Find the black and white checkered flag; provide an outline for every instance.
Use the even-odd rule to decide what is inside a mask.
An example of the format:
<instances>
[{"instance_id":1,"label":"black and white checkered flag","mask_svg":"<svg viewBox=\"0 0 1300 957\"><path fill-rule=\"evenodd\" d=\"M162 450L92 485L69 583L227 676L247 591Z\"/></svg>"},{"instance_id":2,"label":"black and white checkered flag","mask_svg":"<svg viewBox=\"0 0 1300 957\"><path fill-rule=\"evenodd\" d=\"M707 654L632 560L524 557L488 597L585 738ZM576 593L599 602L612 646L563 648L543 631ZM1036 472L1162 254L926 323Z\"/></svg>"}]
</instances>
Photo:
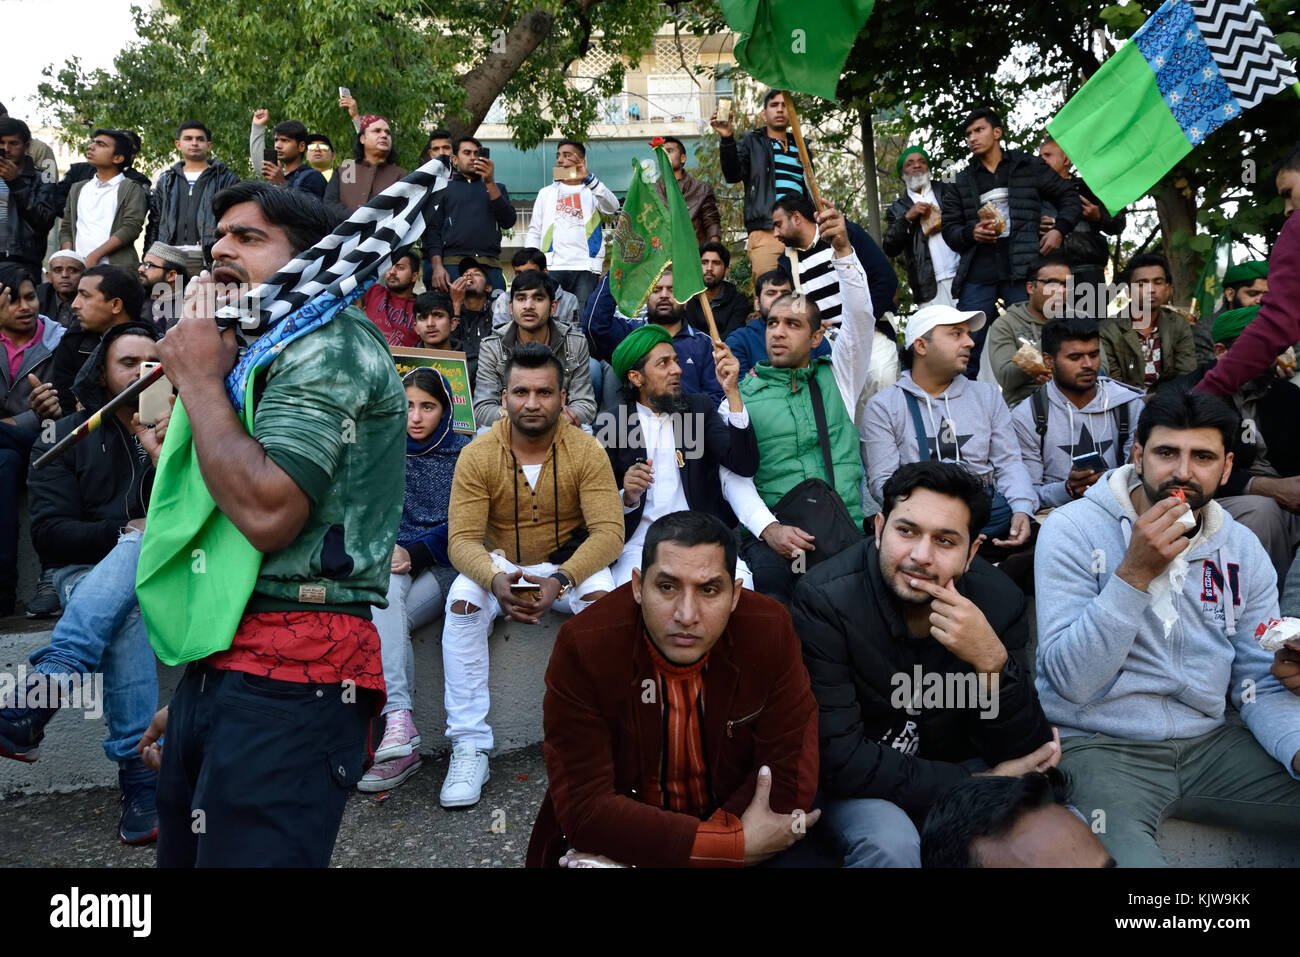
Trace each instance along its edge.
<instances>
[{"instance_id":1,"label":"black and white checkered flag","mask_svg":"<svg viewBox=\"0 0 1300 957\"><path fill-rule=\"evenodd\" d=\"M1227 85L1244 110L1254 107L1267 96L1280 93L1297 82L1297 77L1256 5L1248 0L1194 0L1192 5L1196 23Z\"/></svg>"},{"instance_id":2,"label":"black and white checkered flag","mask_svg":"<svg viewBox=\"0 0 1300 957\"><path fill-rule=\"evenodd\" d=\"M218 318L237 319L246 330L266 329L323 293L345 297L371 276L381 274L390 267L395 252L420 240L433 208L432 197L446 185L450 174L447 165L435 158L412 172L356 210L330 234L305 251L241 299L217 311Z\"/></svg>"}]
</instances>

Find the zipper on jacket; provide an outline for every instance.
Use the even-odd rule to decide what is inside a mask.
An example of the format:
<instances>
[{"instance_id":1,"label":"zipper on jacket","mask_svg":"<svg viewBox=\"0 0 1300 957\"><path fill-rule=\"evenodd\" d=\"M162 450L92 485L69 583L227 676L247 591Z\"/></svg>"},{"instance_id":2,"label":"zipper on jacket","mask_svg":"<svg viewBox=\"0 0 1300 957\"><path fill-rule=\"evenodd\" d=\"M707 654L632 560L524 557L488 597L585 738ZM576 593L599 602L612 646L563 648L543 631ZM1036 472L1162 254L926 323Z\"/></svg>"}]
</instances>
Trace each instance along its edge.
<instances>
[{"instance_id":1,"label":"zipper on jacket","mask_svg":"<svg viewBox=\"0 0 1300 957\"><path fill-rule=\"evenodd\" d=\"M728 738L734 737L733 731L735 727L745 724L757 717L762 711L764 707L760 707L759 709L748 715L735 719L731 719L726 722L726 734Z\"/></svg>"}]
</instances>

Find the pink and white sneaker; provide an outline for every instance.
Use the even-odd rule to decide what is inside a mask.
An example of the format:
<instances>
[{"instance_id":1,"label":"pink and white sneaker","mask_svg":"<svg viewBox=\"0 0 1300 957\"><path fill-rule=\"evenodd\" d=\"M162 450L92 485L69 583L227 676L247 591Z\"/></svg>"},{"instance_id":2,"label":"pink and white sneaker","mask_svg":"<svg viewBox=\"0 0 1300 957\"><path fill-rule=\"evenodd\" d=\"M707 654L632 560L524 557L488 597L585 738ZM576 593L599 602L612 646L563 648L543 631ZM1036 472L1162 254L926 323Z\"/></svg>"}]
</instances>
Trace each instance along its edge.
<instances>
[{"instance_id":1,"label":"pink and white sneaker","mask_svg":"<svg viewBox=\"0 0 1300 957\"><path fill-rule=\"evenodd\" d=\"M391 790L399 786L421 766L421 758L417 751L406 756L374 764L358 783L357 787L360 792L375 793Z\"/></svg>"},{"instance_id":2,"label":"pink and white sneaker","mask_svg":"<svg viewBox=\"0 0 1300 957\"><path fill-rule=\"evenodd\" d=\"M385 733L374 756L376 764L408 756L416 752L421 742L420 736L413 722L411 710L398 710L389 713L386 717Z\"/></svg>"}]
</instances>

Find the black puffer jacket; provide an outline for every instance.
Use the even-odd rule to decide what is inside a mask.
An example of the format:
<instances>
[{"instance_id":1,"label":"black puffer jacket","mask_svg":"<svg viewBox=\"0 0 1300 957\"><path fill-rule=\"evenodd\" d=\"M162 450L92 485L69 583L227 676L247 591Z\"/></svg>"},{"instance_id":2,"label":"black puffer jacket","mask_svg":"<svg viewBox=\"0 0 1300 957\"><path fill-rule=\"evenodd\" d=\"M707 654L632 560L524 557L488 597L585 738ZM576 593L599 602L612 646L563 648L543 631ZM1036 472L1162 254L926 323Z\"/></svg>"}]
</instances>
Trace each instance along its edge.
<instances>
[{"instance_id":1,"label":"black puffer jacket","mask_svg":"<svg viewBox=\"0 0 1300 957\"><path fill-rule=\"evenodd\" d=\"M915 301L921 303L934 299L938 290L933 263L929 248L929 237L924 232L920 219L908 221L905 216L915 203L905 191L891 206L887 212L887 227L883 239L883 250L888 257L895 258L901 254ZM937 180L932 182L931 187L941 207L946 193L952 188L946 184Z\"/></svg>"},{"instance_id":2,"label":"black puffer jacket","mask_svg":"<svg viewBox=\"0 0 1300 957\"><path fill-rule=\"evenodd\" d=\"M775 165L766 129L760 127L738 138L722 138L720 144L720 167L724 180L729 183L744 182L743 216L746 230L773 230L771 214L775 199ZM804 193L811 199L805 182Z\"/></svg>"},{"instance_id":3,"label":"black puffer jacket","mask_svg":"<svg viewBox=\"0 0 1300 957\"><path fill-rule=\"evenodd\" d=\"M188 193L190 187L183 173L184 161L178 161L162 173L150 197L148 223L146 231L144 248L146 252L155 241L176 245L179 228L178 220L183 192ZM216 220L212 208L212 199L220 190L239 182L239 177L220 160L210 159L206 170L202 172L193 187L193 194L189 197L191 209L195 210L200 244L207 251L215 241Z\"/></svg>"},{"instance_id":4,"label":"black puffer jacket","mask_svg":"<svg viewBox=\"0 0 1300 957\"><path fill-rule=\"evenodd\" d=\"M1019 151L1004 150L1002 162L1010 164L1009 177L1011 229L1010 256L1011 280L1022 279L1039 255L1039 224L1045 202L1057 210L1056 227L1067 237L1081 217L1081 202L1074 182L1061 177L1039 157ZM949 247L960 254L961 258L953 284L953 296L960 295L977 244L973 230L978 220L980 190L973 176L979 157L973 157L969 165L957 174L954 188L946 190L941 205L943 222L942 234Z\"/></svg>"},{"instance_id":5,"label":"black puffer jacket","mask_svg":"<svg viewBox=\"0 0 1300 957\"><path fill-rule=\"evenodd\" d=\"M1010 655L999 681L996 717L982 717L980 707L929 707L922 697L908 714L915 667L942 679L973 674L973 668L931 637L916 639L909 634L897 600L880 575L876 543L870 537L815 568L797 586L792 614L820 713L820 778L822 794L831 798L881 798L895 803L919 820L942 792L972 773L963 763L977 759L990 765L1025 756L1053 738L1029 677L1026 658L1028 627L1024 594L1002 573L979 557L957 584L958 592L976 603Z\"/></svg>"},{"instance_id":6,"label":"black puffer jacket","mask_svg":"<svg viewBox=\"0 0 1300 957\"><path fill-rule=\"evenodd\" d=\"M152 462L115 416L107 418L98 431L40 470L29 469L28 489L33 544L43 566L53 568L74 564L94 564L103 559L117 542L119 529L132 519L145 517L154 474ZM85 408L56 421L53 442L39 437L32 448L32 462L80 425L109 399L99 379L108 345L100 343L72 388ZM147 325L126 322L105 334L108 342L125 333L158 335Z\"/></svg>"}]
</instances>

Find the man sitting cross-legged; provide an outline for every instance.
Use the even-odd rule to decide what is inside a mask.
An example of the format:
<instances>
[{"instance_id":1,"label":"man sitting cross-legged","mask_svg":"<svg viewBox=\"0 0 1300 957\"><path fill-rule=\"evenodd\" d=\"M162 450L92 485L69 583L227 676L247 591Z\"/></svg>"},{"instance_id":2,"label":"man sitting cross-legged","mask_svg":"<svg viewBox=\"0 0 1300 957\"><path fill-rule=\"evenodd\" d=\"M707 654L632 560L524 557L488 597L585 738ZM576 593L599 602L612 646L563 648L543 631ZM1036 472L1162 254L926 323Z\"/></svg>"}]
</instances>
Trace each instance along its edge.
<instances>
[{"instance_id":1,"label":"man sitting cross-legged","mask_svg":"<svg viewBox=\"0 0 1300 957\"><path fill-rule=\"evenodd\" d=\"M978 479L955 463L922 462L902 466L883 486L883 512L875 517L875 535L812 570L796 588L793 616L820 709L821 793L825 815L818 841L847 866L920 867L919 827L931 805L944 791L975 773L1018 775L1054 763L1060 754L1028 676L1025 597L1008 577L976 555L991 505Z\"/></svg>"},{"instance_id":2,"label":"man sitting cross-legged","mask_svg":"<svg viewBox=\"0 0 1300 957\"><path fill-rule=\"evenodd\" d=\"M494 740L488 723L488 639L494 618L502 614L516 621L535 623L553 606L576 614L615 587L608 567L618 556L623 542L622 510L607 456L598 442L561 414L566 402L560 359L542 342L516 344L506 359L501 400L506 413L461 452L454 475L449 514L449 558L460 574L448 591L443 640L446 713L454 755L439 798L444 808L476 804L488 775L488 755Z\"/></svg>"},{"instance_id":3,"label":"man sitting cross-legged","mask_svg":"<svg viewBox=\"0 0 1300 957\"><path fill-rule=\"evenodd\" d=\"M1226 451L1240 425L1236 412L1222 398L1163 389L1148 402L1138 421L1133 463L1110 472L1077 500L1054 510L1042 527L1035 553L1035 574L1038 615L1037 687L1046 715L1062 729L1062 768L1074 781L1071 800L1091 821L1105 821L1101 839L1120 866L1160 866L1165 862L1155 838L1162 819L1170 815L1238 827L1257 826L1275 837L1300 834L1300 700L1270 674L1270 657L1254 640L1256 625L1278 615L1276 574L1259 540L1211 497L1231 471L1234 456ZM1226 712L1229 698L1241 717Z\"/></svg>"},{"instance_id":4,"label":"man sitting cross-legged","mask_svg":"<svg viewBox=\"0 0 1300 957\"><path fill-rule=\"evenodd\" d=\"M550 785L533 829L528 866L584 866L737 867L766 861L796 843L818 819L819 812L804 813L813 800L817 773L817 711L788 614L776 603L741 587L735 573L736 551L732 533L719 519L701 512L683 511L660 517L647 531L641 565L629 583L562 627L547 670L543 745Z\"/></svg>"}]
</instances>

